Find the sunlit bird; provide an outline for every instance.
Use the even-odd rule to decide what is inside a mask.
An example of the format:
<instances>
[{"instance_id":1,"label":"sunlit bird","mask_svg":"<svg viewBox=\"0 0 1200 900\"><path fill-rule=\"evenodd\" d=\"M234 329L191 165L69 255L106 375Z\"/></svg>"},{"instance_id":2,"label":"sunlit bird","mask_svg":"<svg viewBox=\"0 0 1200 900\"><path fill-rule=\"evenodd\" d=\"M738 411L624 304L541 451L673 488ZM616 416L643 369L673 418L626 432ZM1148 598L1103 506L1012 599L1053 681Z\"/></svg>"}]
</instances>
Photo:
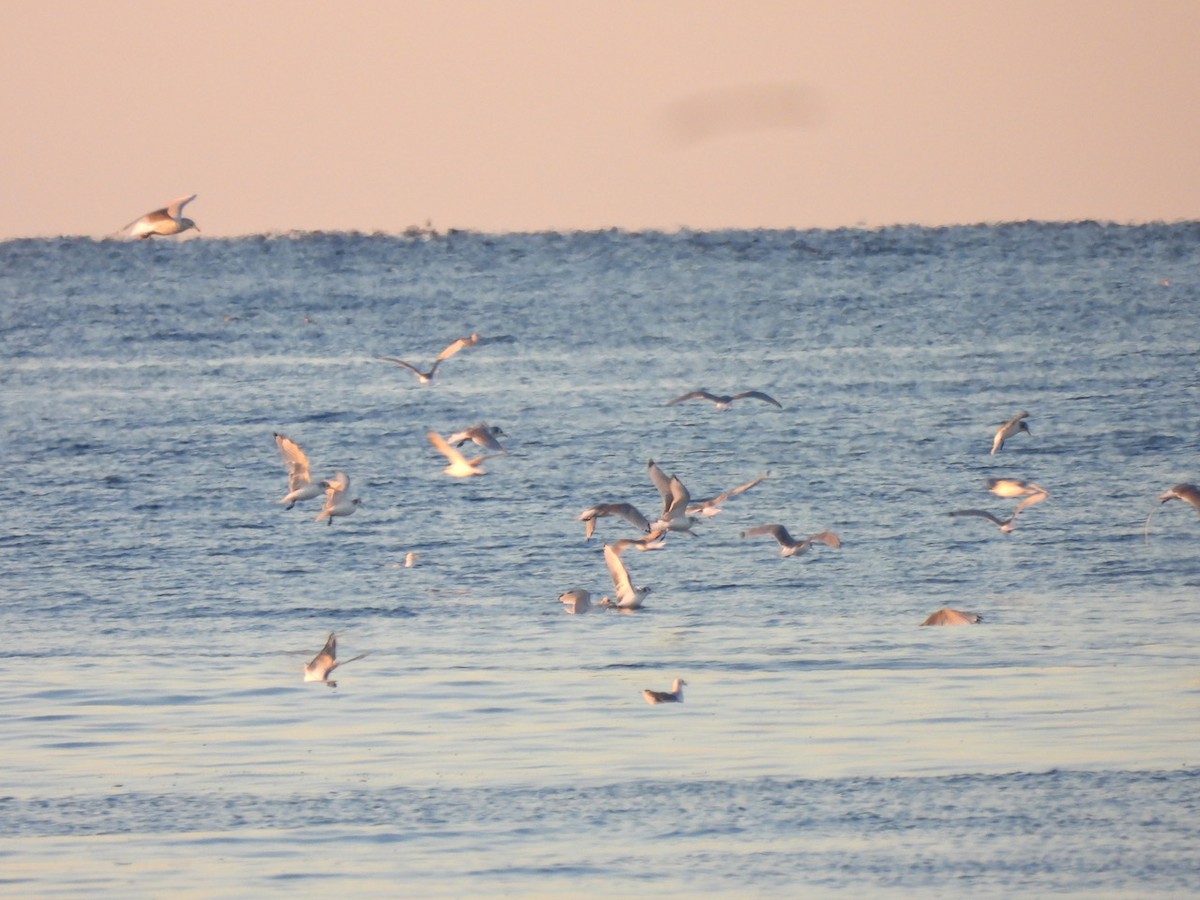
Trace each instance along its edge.
<instances>
[{"instance_id":1,"label":"sunlit bird","mask_svg":"<svg viewBox=\"0 0 1200 900\"><path fill-rule=\"evenodd\" d=\"M456 449L449 444L444 437L434 431L429 431L426 436L429 441L450 463L443 469L444 473L453 477L461 478L486 474L486 470L479 465L490 456L482 455L468 460Z\"/></svg>"},{"instance_id":2,"label":"sunlit bird","mask_svg":"<svg viewBox=\"0 0 1200 900\"><path fill-rule=\"evenodd\" d=\"M155 235L166 236L178 234L191 229L200 230L193 220L182 216L182 211L185 206L197 197L196 193L175 200L165 207L146 214L127 225L122 231L128 231L129 235L143 240Z\"/></svg>"},{"instance_id":3,"label":"sunlit bird","mask_svg":"<svg viewBox=\"0 0 1200 900\"><path fill-rule=\"evenodd\" d=\"M663 511L659 520L654 524L654 528L663 527L670 531L683 532L695 537L692 527L699 519L686 513L690 504L690 494L678 477L673 475L668 477L654 461L650 460L648 464L648 474L663 498Z\"/></svg>"},{"instance_id":4,"label":"sunlit bird","mask_svg":"<svg viewBox=\"0 0 1200 900\"><path fill-rule=\"evenodd\" d=\"M465 348L472 347L479 343L481 336L477 333L472 333L470 336L457 339L440 352L436 359L438 363L449 358Z\"/></svg>"},{"instance_id":5,"label":"sunlit bird","mask_svg":"<svg viewBox=\"0 0 1200 900\"><path fill-rule=\"evenodd\" d=\"M820 543L835 549L840 548L842 543L839 537L832 531L826 531L811 535L801 540L794 539L783 525L774 523L752 527L740 534L744 538L767 534L771 535L781 546L780 556L787 557L803 554L815 543Z\"/></svg>"},{"instance_id":6,"label":"sunlit bird","mask_svg":"<svg viewBox=\"0 0 1200 900\"><path fill-rule=\"evenodd\" d=\"M334 478L321 482L325 488L326 502L321 512L316 517L316 522L327 518L327 524L332 525L334 517L351 515L362 502L359 498L350 499L348 494L350 487L350 478L339 470Z\"/></svg>"},{"instance_id":7,"label":"sunlit bird","mask_svg":"<svg viewBox=\"0 0 1200 900\"><path fill-rule=\"evenodd\" d=\"M563 593L559 596L559 600L564 604L565 611L571 614L580 614L585 613L591 608L590 595L589 591L582 589L575 589Z\"/></svg>"},{"instance_id":8,"label":"sunlit bird","mask_svg":"<svg viewBox=\"0 0 1200 900\"><path fill-rule=\"evenodd\" d=\"M921 625L926 626L961 625L974 624L982 622L982 616L949 608L943 608L929 616Z\"/></svg>"},{"instance_id":9,"label":"sunlit bird","mask_svg":"<svg viewBox=\"0 0 1200 900\"><path fill-rule=\"evenodd\" d=\"M320 483L314 483L311 477L310 466L307 455L299 445L287 436L279 433L274 433L274 438L289 477L288 493L277 502L281 504L287 504L286 508L290 510L297 502L321 496L325 490Z\"/></svg>"},{"instance_id":10,"label":"sunlit bird","mask_svg":"<svg viewBox=\"0 0 1200 900\"><path fill-rule=\"evenodd\" d=\"M648 533L652 530L648 520L631 503L605 503L595 505L584 511L577 517L577 521L585 522L585 540L589 540L593 536L598 517L619 516L643 532Z\"/></svg>"},{"instance_id":11,"label":"sunlit bird","mask_svg":"<svg viewBox=\"0 0 1200 900\"><path fill-rule=\"evenodd\" d=\"M995 455L1001 450L1008 439L1020 432L1032 433L1024 420L1029 417L1029 412L1023 411L1014 416L998 429L994 437L991 454Z\"/></svg>"},{"instance_id":12,"label":"sunlit bird","mask_svg":"<svg viewBox=\"0 0 1200 900\"><path fill-rule=\"evenodd\" d=\"M1048 491L1035 484L1015 479L999 479L993 478L988 480L988 490L992 493L1005 498L1024 497L1014 511L1014 515L1028 507L1047 499L1050 495Z\"/></svg>"},{"instance_id":13,"label":"sunlit bird","mask_svg":"<svg viewBox=\"0 0 1200 900\"><path fill-rule=\"evenodd\" d=\"M629 573L618 552L608 544L604 544L604 557L615 587L616 600L605 596L598 605L625 610L641 609L643 598L652 591L650 587L638 587L633 585Z\"/></svg>"},{"instance_id":14,"label":"sunlit bird","mask_svg":"<svg viewBox=\"0 0 1200 900\"><path fill-rule=\"evenodd\" d=\"M706 517L713 516L722 511L721 505L730 499L756 486L768 477L769 471L747 483L726 491L715 497L697 501L693 500L686 511L689 515Z\"/></svg>"},{"instance_id":15,"label":"sunlit bird","mask_svg":"<svg viewBox=\"0 0 1200 900\"><path fill-rule=\"evenodd\" d=\"M765 393L757 390L750 390L731 395L718 395L702 389L689 392L670 400L666 405L671 406L692 399L703 399L713 402L718 410L727 410L734 401L749 398L761 400L779 408L783 407L776 399Z\"/></svg>"},{"instance_id":16,"label":"sunlit bird","mask_svg":"<svg viewBox=\"0 0 1200 900\"><path fill-rule=\"evenodd\" d=\"M339 666L366 657L365 653L340 662L336 660L336 634L331 632L323 648L313 660L306 665L304 679L306 681L318 681L327 682L332 686L336 686L335 682L329 681L329 675Z\"/></svg>"},{"instance_id":17,"label":"sunlit bird","mask_svg":"<svg viewBox=\"0 0 1200 900\"><path fill-rule=\"evenodd\" d=\"M1173 500L1180 500L1190 505L1200 513L1200 488L1190 483L1179 483L1156 497L1160 504ZM1144 530L1144 537L1147 542L1151 518L1158 507L1153 507L1147 517Z\"/></svg>"},{"instance_id":18,"label":"sunlit bird","mask_svg":"<svg viewBox=\"0 0 1200 900\"><path fill-rule=\"evenodd\" d=\"M655 705L663 703L683 703L683 687L688 683L681 678L675 678L672 686L672 690L668 692L655 691L648 689L644 689L642 693L647 703L651 705Z\"/></svg>"}]
</instances>

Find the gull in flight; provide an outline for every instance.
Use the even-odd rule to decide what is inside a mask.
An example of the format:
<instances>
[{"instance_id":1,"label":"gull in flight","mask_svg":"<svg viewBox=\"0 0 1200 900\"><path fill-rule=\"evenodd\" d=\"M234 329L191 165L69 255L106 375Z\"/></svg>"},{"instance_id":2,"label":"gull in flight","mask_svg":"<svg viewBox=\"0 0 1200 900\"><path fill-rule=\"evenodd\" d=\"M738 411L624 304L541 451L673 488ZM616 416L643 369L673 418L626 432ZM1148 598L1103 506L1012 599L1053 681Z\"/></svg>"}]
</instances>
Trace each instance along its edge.
<instances>
[{"instance_id":1,"label":"gull in flight","mask_svg":"<svg viewBox=\"0 0 1200 900\"><path fill-rule=\"evenodd\" d=\"M717 514L722 511L720 504L756 486L768 477L769 471L747 483L729 490L715 497L694 502L686 510L688 515L709 517Z\"/></svg>"},{"instance_id":2,"label":"gull in flight","mask_svg":"<svg viewBox=\"0 0 1200 900\"><path fill-rule=\"evenodd\" d=\"M650 460L648 464L648 471L651 479L663 498L663 514L653 527L663 527L670 531L678 531L687 533L692 536L696 536L691 530L692 526L699 521L696 517L687 515L687 511L691 501L689 492L676 475L668 477L654 461Z\"/></svg>"},{"instance_id":3,"label":"gull in flight","mask_svg":"<svg viewBox=\"0 0 1200 900\"><path fill-rule=\"evenodd\" d=\"M559 599L564 605L566 612L572 614L580 614L585 613L591 608L590 595L589 591L582 589L576 589L565 592L559 596Z\"/></svg>"},{"instance_id":4,"label":"gull in flight","mask_svg":"<svg viewBox=\"0 0 1200 900\"><path fill-rule=\"evenodd\" d=\"M585 541L590 540L594 533L597 518L617 515L647 534L651 531L651 526L647 519L630 503L607 503L596 505L584 511L577 517L577 521L585 521Z\"/></svg>"},{"instance_id":5,"label":"gull in flight","mask_svg":"<svg viewBox=\"0 0 1200 900\"><path fill-rule=\"evenodd\" d=\"M799 541L793 538L783 525L773 523L753 527L740 533L743 538L769 534L781 545L781 557L788 557L803 554L815 543L820 543L836 549L841 547L841 539L831 531L826 531L812 535Z\"/></svg>"},{"instance_id":6,"label":"gull in flight","mask_svg":"<svg viewBox=\"0 0 1200 900\"><path fill-rule=\"evenodd\" d=\"M975 624L983 620L981 615L960 611L949 608L943 608L929 616L921 625L926 626L960 625Z\"/></svg>"},{"instance_id":7,"label":"gull in flight","mask_svg":"<svg viewBox=\"0 0 1200 900\"><path fill-rule=\"evenodd\" d=\"M312 481L308 457L300 446L286 435L274 432L274 438L289 477L288 493L277 502L281 504L287 504L286 508L290 510L297 502L314 498L320 496L325 490L321 485Z\"/></svg>"},{"instance_id":8,"label":"gull in flight","mask_svg":"<svg viewBox=\"0 0 1200 900\"><path fill-rule=\"evenodd\" d=\"M182 216L182 209L198 196L194 194L175 200L165 207L146 214L123 228L122 231L128 231L131 236L141 239L146 239L154 235L175 235L191 229L200 230L195 222Z\"/></svg>"},{"instance_id":9,"label":"gull in flight","mask_svg":"<svg viewBox=\"0 0 1200 900\"><path fill-rule=\"evenodd\" d=\"M326 503L320 514L316 515L316 521L323 519L328 519L327 524L332 525L334 517L351 515L362 501L357 498L351 500L348 496L350 485L350 478L339 470L334 478L320 483L325 487Z\"/></svg>"},{"instance_id":10,"label":"gull in flight","mask_svg":"<svg viewBox=\"0 0 1200 900\"><path fill-rule=\"evenodd\" d=\"M776 399L763 392L755 390L743 391L732 396L724 395L717 395L704 390L695 390L670 400L666 405L671 406L692 399L703 399L713 402L718 410L727 410L734 401L746 398L751 398L764 401L779 408L783 407Z\"/></svg>"},{"instance_id":11,"label":"gull in flight","mask_svg":"<svg viewBox=\"0 0 1200 900\"><path fill-rule=\"evenodd\" d=\"M429 431L426 436L430 443L443 455L449 460L449 464L442 471L448 475L459 478L486 474L486 470L480 467L480 463L489 458L489 455L482 455L469 460L465 458L463 454L449 444L444 437L434 431Z\"/></svg>"},{"instance_id":12,"label":"gull in flight","mask_svg":"<svg viewBox=\"0 0 1200 900\"><path fill-rule=\"evenodd\" d=\"M436 361L440 362L451 357L463 349L477 345L481 339L479 333L472 333L469 337L461 338L454 341L438 354Z\"/></svg>"},{"instance_id":13,"label":"gull in flight","mask_svg":"<svg viewBox=\"0 0 1200 900\"><path fill-rule=\"evenodd\" d=\"M613 549L619 555L631 547L639 551L645 551L661 549L665 546L665 538L668 530L660 528L655 530L642 539L620 539L612 542Z\"/></svg>"},{"instance_id":14,"label":"gull in flight","mask_svg":"<svg viewBox=\"0 0 1200 900\"><path fill-rule=\"evenodd\" d=\"M1023 411L1014 416L998 429L994 438L991 454L996 455L1004 445L1005 441L1022 431L1026 433L1032 434L1025 420L1029 416L1029 412Z\"/></svg>"},{"instance_id":15,"label":"gull in flight","mask_svg":"<svg viewBox=\"0 0 1200 900\"><path fill-rule=\"evenodd\" d=\"M992 493L1005 498L1024 497L1014 511L1014 515L1028 507L1044 500L1050 496L1048 491L1035 484L1015 479L994 479L988 479L988 490Z\"/></svg>"},{"instance_id":16,"label":"gull in flight","mask_svg":"<svg viewBox=\"0 0 1200 900\"><path fill-rule=\"evenodd\" d=\"M1009 533L1016 528L1016 520L1020 512L1020 505L1009 518L1002 520L986 510L976 509L966 509L947 512L952 517L970 516L983 518L993 523L1004 533Z\"/></svg>"},{"instance_id":17,"label":"gull in flight","mask_svg":"<svg viewBox=\"0 0 1200 900\"><path fill-rule=\"evenodd\" d=\"M424 372L406 361L397 358L384 356L374 356L375 359L392 363L408 370L415 374L421 384L428 384L433 380L441 361L435 361L430 369Z\"/></svg>"},{"instance_id":18,"label":"gull in flight","mask_svg":"<svg viewBox=\"0 0 1200 900\"><path fill-rule=\"evenodd\" d=\"M326 682L331 686L336 687L336 682L329 681L329 675L339 666L366 657L365 653L340 662L336 660L336 634L331 632L321 652L306 666L304 680Z\"/></svg>"},{"instance_id":19,"label":"gull in flight","mask_svg":"<svg viewBox=\"0 0 1200 900\"><path fill-rule=\"evenodd\" d=\"M642 693L647 703L651 705L656 705L662 703L683 703L683 687L687 682L682 679L677 678L673 680L672 691L666 692L655 691L648 689L644 689Z\"/></svg>"},{"instance_id":20,"label":"gull in flight","mask_svg":"<svg viewBox=\"0 0 1200 900\"><path fill-rule=\"evenodd\" d=\"M497 439L498 436L506 436L500 426L490 426L485 422L481 422L468 428L451 435L447 440L449 444L459 447L469 441L488 450L504 452L504 448Z\"/></svg>"},{"instance_id":21,"label":"gull in flight","mask_svg":"<svg viewBox=\"0 0 1200 900\"><path fill-rule=\"evenodd\" d=\"M1200 488L1193 484L1180 482L1157 497L1160 505L1171 500L1180 500L1190 505L1200 513ZM1144 538L1148 543L1148 534L1150 521L1157 507L1153 507L1147 517L1144 532Z\"/></svg>"},{"instance_id":22,"label":"gull in flight","mask_svg":"<svg viewBox=\"0 0 1200 900\"><path fill-rule=\"evenodd\" d=\"M616 597L615 601L606 596L599 602L600 606L625 610L641 609L643 597L652 591L650 587L637 587L633 585L628 571L621 559L619 553L610 544L604 544L604 557L615 587Z\"/></svg>"}]
</instances>

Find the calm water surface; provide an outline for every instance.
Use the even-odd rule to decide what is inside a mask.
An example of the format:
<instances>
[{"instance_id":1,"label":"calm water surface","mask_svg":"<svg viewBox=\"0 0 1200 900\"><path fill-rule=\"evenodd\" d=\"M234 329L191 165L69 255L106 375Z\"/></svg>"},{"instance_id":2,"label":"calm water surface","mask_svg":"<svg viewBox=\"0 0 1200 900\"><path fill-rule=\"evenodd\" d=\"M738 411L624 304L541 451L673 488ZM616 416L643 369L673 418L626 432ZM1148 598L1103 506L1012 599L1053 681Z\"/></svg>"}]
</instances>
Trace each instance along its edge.
<instances>
[{"instance_id":1,"label":"calm water surface","mask_svg":"<svg viewBox=\"0 0 1200 900\"><path fill-rule=\"evenodd\" d=\"M168 242L40 240L0 243L0 401L10 502L0 533L0 620L8 645L1 684L0 893L16 896L703 896L1186 896L1198 890L1200 688L1200 515L1153 498L1176 481L1200 481L1200 226L1023 225L864 231L388 236L329 234ZM628 501L657 514L649 458L705 497L770 471L764 482L658 552L625 554L635 582L654 588L640 613L566 616L556 596L568 588L611 589L600 546L630 529L606 518L589 544L575 516L597 501ZM364 506L332 526L314 521L320 501L281 508L287 480L271 437L278 430L304 445L319 478L344 469ZM482 419L504 428L509 454L486 461L484 478L450 480L424 432L457 430ZM1007 536L985 521L945 515L969 506L1007 515L1015 503L986 493L987 477L1030 479L1051 491ZM785 560L768 538L741 539L746 527L775 520L801 535L832 528L845 544ZM427 366L449 341L475 331L491 340L453 356L426 387L377 353ZM696 388L769 391L785 408L745 400L728 410L666 400ZM302 668L334 630L344 659L335 687L302 682ZM917 624L943 605L983 614L979 627L924 629ZM990 456L994 429L1023 408L1032 428ZM688 680L684 705L649 708L639 693Z\"/></svg>"}]
</instances>

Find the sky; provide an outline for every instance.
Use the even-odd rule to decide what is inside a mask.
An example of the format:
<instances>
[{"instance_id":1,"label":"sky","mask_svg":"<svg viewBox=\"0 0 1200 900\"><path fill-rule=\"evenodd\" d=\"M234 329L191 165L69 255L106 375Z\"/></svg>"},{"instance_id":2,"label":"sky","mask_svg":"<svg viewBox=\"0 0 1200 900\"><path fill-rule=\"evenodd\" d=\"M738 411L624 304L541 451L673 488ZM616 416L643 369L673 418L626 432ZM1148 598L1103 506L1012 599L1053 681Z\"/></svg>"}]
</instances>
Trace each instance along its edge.
<instances>
[{"instance_id":1,"label":"sky","mask_svg":"<svg viewBox=\"0 0 1200 900\"><path fill-rule=\"evenodd\" d=\"M0 98L5 126L0 149L0 239L64 235L104 236L181 195L198 194L186 211L207 236L325 230L400 232L413 225L495 232L620 228L632 230L937 225L1023 220L1179 221L1200 218L1200 1L1194 0L789 0L469 0L368 2L108 0L5 0L0 5Z\"/></svg>"}]
</instances>

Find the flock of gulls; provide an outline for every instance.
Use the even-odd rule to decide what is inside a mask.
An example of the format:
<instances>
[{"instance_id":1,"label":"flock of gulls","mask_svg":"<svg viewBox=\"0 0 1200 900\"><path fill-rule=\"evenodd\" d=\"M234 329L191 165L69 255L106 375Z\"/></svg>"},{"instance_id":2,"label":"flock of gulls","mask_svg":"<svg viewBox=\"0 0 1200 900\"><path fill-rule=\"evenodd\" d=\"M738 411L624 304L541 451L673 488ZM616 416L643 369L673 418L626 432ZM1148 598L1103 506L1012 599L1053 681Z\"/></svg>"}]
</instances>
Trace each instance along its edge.
<instances>
[{"instance_id":1,"label":"flock of gulls","mask_svg":"<svg viewBox=\"0 0 1200 900\"><path fill-rule=\"evenodd\" d=\"M650 551L664 548L668 536L677 532L695 537L692 527L704 517L718 515L724 503L752 489L768 477L769 472L711 498L695 500L677 475L668 475L651 459L646 469L662 500L662 510L653 522L628 501L597 503L577 516L585 527L585 540L592 539L599 519L616 517L636 529L643 537L616 539L603 544L603 556L614 588L594 604L590 590L576 587L558 596L568 614L580 614L599 609L628 613L640 609L651 587L635 585L622 556L627 550ZM340 470L331 478L314 480L307 455L297 442L278 432L273 436L288 476L288 491L278 502L291 510L296 503L324 496L326 501L315 519L332 525L335 518L352 515L362 501L350 496L350 478ZM446 437L429 430L427 440L448 461L442 472L453 478L465 478L487 474L481 463L505 450L498 438L506 436L501 428L482 422ZM1019 501L1005 519L985 509L971 508L949 511L950 517L973 517L988 521L1006 534L1016 529L1018 517L1028 508L1049 498L1049 491L1033 483L1016 479L996 478L987 480L987 490L998 497ZM192 219L183 216L183 209L197 197L193 194L178 199L129 223L121 232L137 239L176 235L198 227ZM836 549L843 545L839 536L829 529L797 539L781 523L764 523L741 532L743 539L768 535L778 543L782 557L799 556L817 544ZM446 345L427 369L388 355L374 357L413 373L421 385L433 382L443 361L484 341L477 332ZM667 407L697 399L709 402L721 411L740 400L755 400L782 409L780 401L760 390L746 390L728 395L697 389L668 400ZM304 680L337 684L328 678L339 665L362 658L366 653L340 662L336 659L336 635L331 633L322 649L304 669ZM1028 411L1020 411L995 430L990 454L998 454L1009 440L1022 433L1031 435ZM983 620L979 614L944 607L926 618L922 626L977 624ZM1160 505L1178 499L1200 512L1200 487L1181 482L1156 497ZM644 699L651 705L683 702L684 679L675 678L671 691L643 690ZM469 442L487 452L468 459L460 448ZM1154 507L1147 517L1143 534L1148 542ZM418 554L408 553L404 566L415 566Z\"/></svg>"}]
</instances>

